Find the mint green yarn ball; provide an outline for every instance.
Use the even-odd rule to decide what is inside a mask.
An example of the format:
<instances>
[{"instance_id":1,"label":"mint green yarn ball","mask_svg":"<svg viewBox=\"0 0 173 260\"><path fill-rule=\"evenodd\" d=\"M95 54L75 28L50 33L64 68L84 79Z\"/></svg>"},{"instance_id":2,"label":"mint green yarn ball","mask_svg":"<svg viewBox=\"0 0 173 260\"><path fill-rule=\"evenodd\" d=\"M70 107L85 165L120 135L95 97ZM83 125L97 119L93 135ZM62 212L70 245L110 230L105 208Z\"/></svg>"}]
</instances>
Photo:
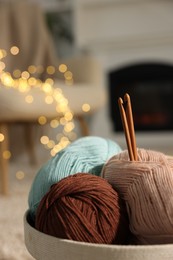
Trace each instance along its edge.
<instances>
[{"instance_id":1,"label":"mint green yarn ball","mask_svg":"<svg viewBox=\"0 0 173 260\"><path fill-rule=\"evenodd\" d=\"M30 213L34 220L37 208L42 198L49 190L52 185L64 178L77 173L90 173L94 175L101 176L101 171L105 163L113 156L121 152L122 150L118 144L110 140L99 137L91 136L80 138L72 143L64 149L57 153L55 157L51 158L37 173L30 189L28 201Z\"/></svg>"}]
</instances>

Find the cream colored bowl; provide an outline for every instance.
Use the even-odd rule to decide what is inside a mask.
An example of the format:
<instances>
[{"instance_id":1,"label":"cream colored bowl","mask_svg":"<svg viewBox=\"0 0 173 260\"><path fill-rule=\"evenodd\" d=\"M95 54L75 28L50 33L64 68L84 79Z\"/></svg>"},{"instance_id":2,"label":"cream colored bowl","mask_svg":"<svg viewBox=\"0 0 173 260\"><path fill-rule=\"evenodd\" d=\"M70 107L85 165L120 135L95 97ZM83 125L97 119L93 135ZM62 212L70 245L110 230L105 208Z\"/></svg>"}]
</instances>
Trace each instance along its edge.
<instances>
[{"instance_id":1,"label":"cream colored bowl","mask_svg":"<svg viewBox=\"0 0 173 260\"><path fill-rule=\"evenodd\" d=\"M26 247L29 252L35 259L40 260L173 260L173 244L160 245L148 246L125 246L113 245L97 244L87 243L61 239L51 236L47 235L36 230L30 223L29 216L27 211L24 216L24 231L25 243Z\"/></svg>"}]
</instances>

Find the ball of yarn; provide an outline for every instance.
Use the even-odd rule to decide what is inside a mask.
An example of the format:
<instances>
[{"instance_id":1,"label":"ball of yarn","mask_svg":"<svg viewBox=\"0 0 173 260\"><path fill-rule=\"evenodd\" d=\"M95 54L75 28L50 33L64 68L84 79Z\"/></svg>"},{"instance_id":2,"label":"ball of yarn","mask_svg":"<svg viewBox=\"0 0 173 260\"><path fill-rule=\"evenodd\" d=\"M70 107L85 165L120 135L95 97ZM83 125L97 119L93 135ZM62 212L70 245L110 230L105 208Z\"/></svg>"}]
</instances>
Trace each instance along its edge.
<instances>
[{"instance_id":1,"label":"ball of yarn","mask_svg":"<svg viewBox=\"0 0 173 260\"><path fill-rule=\"evenodd\" d=\"M37 210L36 215L35 227L41 232L60 238L86 242L111 244L113 241L124 242L127 237L128 231L128 222L122 222L118 194L104 178L86 173L77 173L77 174L69 176L65 178L53 185L51 187L49 191L42 199ZM123 241L119 241L119 235L120 236Z\"/></svg>"},{"instance_id":2,"label":"ball of yarn","mask_svg":"<svg viewBox=\"0 0 173 260\"><path fill-rule=\"evenodd\" d=\"M110 140L99 137L91 136L80 138L58 153L43 166L36 175L31 187L28 200L29 208L31 216L34 220L36 210L40 201L53 184L70 175L72 175L78 172L84 172L93 174L99 176L101 172L103 165L114 155L122 151L120 147L117 143Z\"/></svg>"},{"instance_id":3,"label":"ball of yarn","mask_svg":"<svg viewBox=\"0 0 173 260\"><path fill-rule=\"evenodd\" d=\"M137 244L156 244L173 243L173 193L173 172L171 166L171 157L168 157L162 153L155 151L146 150L142 149L138 149L138 161L129 161L127 151L112 157L104 167L101 175L118 191L125 201L127 208L129 219L131 232L135 235Z\"/></svg>"}]
</instances>

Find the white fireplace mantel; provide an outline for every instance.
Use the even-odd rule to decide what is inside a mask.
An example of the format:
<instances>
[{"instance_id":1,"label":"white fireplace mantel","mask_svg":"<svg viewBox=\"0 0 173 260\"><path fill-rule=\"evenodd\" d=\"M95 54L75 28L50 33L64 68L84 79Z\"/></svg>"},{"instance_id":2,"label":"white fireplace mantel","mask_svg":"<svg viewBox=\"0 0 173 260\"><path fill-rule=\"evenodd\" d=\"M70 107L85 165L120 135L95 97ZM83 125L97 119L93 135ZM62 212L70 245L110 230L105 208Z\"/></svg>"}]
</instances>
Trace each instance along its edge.
<instances>
[{"instance_id":1,"label":"white fireplace mantel","mask_svg":"<svg viewBox=\"0 0 173 260\"><path fill-rule=\"evenodd\" d=\"M169 0L110 0L74 0L74 28L76 44L80 49L89 51L101 59L104 67L108 70L131 63L143 61L153 60L173 63L173 1Z\"/></svg>"}]
</instances>

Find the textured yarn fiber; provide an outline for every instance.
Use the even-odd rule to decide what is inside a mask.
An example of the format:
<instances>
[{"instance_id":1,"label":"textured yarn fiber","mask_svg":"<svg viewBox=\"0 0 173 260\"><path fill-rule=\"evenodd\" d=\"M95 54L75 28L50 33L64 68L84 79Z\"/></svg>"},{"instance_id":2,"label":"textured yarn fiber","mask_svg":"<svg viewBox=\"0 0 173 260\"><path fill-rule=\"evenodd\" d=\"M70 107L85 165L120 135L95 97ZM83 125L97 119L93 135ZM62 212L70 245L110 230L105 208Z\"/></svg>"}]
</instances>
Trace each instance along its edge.
<instances>
[{"instance_id":1,"label":"textured yarn fiber","mask_svg":"<svg viewBox=\"0 0 173 260\"><path fill-rule=\"evenodd\" d=\"M159 152L146 150L142 149L138 149L138 161L133 162L129 161L127 151L112 157L104 167L102 175L119 193L124 199L126 204L129 217L130 227L131 232L135 235L139 244L156 244L173 243L173 176L172 165L173 158L167 156Z\"/></svg>"},{"instance_id":2,"label":"textured yarn fiber","mask_svg":"<svg viewBox=\"0 0 173 260\"><path fill-rule=\"evenodd\" d=\"M114 155L122 151L120 147L117 143L110 140L99 137L90 136L88 137L83 137L70 144L68 147L61 151L54 157L47 162L39 171L36 176L32 184L29 195L28 201L31 215L34 220L36 210L43 196L48 192L50 188L53 184L70 175L80 172L90 173L99 176L101 172L103 165Z\"/></svg>"},{"instance_id":3,"label":"textured yarn fiber","mask_svg":"<svg viewBox=\"0 0 173 260\"><path fill-rule=\"evenodd\" d=\"M40 231L47 234L60 238L86 242L110 244L113 242L123 243L127 237L129 231L127 222L122 222L121 217L119 201L119 198L117 193L106 180L98 176L85 173L79 173L67 177L52 186L48 193L42 198L36 213L35 227ZM119 236L124 239L120 241ZM119 229L121 224L123 228ZM124 232L120 234L120 230Z\"/></svg>"}]
</instances>

